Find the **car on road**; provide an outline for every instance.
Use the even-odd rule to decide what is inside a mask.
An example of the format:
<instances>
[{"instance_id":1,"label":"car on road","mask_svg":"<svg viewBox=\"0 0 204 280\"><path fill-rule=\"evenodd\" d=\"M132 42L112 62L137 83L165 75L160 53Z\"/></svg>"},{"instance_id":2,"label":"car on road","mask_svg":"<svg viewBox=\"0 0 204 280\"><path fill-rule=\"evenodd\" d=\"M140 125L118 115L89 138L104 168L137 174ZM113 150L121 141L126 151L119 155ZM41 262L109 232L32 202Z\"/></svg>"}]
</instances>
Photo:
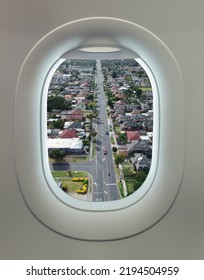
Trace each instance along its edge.
<instances>
[{"instance_id":1,"label":"car on road","mask_svg":"<svg viewBox=\"0 0 204 280\"><path fill-rule=\"evenodd\" d=\"M109 131L107 129L106 131L106 135L109 135Z\"/></svg>"},{"instance_id":2,"label":"car on road","mask_svg":"<svg viewBox=\"0 0 204 280\"><path fill-rule=\"evenodd\" d=\"M107 150L104 148L103 150L103 154L106 155L107 154Z\"/></svg>"}]
</instances>

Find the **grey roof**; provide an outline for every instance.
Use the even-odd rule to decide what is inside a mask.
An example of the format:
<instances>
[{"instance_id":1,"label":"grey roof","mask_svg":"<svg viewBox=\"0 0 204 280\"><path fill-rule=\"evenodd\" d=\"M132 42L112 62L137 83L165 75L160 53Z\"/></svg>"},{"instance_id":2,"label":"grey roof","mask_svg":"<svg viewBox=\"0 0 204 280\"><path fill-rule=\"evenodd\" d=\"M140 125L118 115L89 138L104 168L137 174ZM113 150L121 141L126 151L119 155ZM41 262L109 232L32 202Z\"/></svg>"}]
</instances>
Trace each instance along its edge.
<instances>
[{"instance_id":1,"label":"grey roof","mask_svg":"<svg viewBox=\"0 0 204 280\"><path fill-rule=\"evenodd\" d=\"M136 169L139 170L146 170L146 171L150 169L151 164L147 157L145 156L147 155L143 155L138 158L137 159L135 163Z\"/></svg>"}]
</instances>

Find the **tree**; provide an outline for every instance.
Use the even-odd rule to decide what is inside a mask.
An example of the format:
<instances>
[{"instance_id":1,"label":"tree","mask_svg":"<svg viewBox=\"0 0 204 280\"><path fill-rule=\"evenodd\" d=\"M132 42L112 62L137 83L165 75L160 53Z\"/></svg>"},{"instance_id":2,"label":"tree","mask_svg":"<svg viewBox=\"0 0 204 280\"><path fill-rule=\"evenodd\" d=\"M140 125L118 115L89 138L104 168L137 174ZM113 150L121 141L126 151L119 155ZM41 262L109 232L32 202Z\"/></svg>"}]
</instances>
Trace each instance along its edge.
<instances>
[{"instance_id":1,"label":"tree","mask_svg":"<svg viewBox=\"0 0 204 280\"><path fill-rule=\"evenodd\" d=\"M138 88L136 91L136 96L137 94L138 98L140 98L142 93L142 89Z\"/></svg>"},{"instance_id":2,"label":"tree","mask_svg":"<svg viewBox=\"0 0 204 280\"><path fill-rule=\"evenodd\" d=\"M71 177L72 177L72 172L69 168L67 171L67 175Z\"/></svg>"},{"instance_id":3,"label":"tree","mask_svg":"<svg viewBox=\"0 0 204 280\"><path fill-rule=\"evenodd\" d=\"M87 95L86 99L90 101L92 100L93 102L94 98L94 94L91 93Z\"/></svg>"},{"instance_id":4,"label":"tree","mask_svg":"<svg viewBox=\"0 0 204 280\"><path fill-rule=\"evenodd\" d=\"M117 78L117 73L114 71L112 74L112 78Z\"/></svg>"},{"instance_id":5,"label":"tree","mask_svg":"<svg viewBox=\"0 0 204 280\"><path fill-rule=\"evenodd\" d=\"M141 171L137 173L135 177L135 180L133 182L133 187L135 191L141 186L146 179L146 178L148 174L148 172Z\"/></svg>"},{"instance_id":6,"label":"tree","mask_svg":"<svg viewBox=\"0 0 204 280\"><path fill-rule=\"evenodd\" d=\"M113 152L116 153L118 149L116 148L118 147L113 146L112 149Z\"/></svg>"},{"instance_id":7,"label":"tree","mask_svg":"<svg viewBox=\"0 0 204 280\"><path fill-rule=\"evenodd\" d=\"M119 154L115 154L114 157L115 163L117 166L118 168L118 165L124 163L125 159L125 156Z\"/></svg>"},{"instance_id":8,"label":"tree","mask_svg":"<svg viewBox=\"0 0 204 280\"><path fill-rule=\"evenodd\" d=\"M92 137L94 137L98 134L97 133L94 129L91 133Z\"/></svg>"},{"instance_id":9,"label":"tree","mask_svg":"<svg viewBox=\"0 0 204 280\"><path fill-rule=\"evenodd\" d=\"M107 96L108 97L113 97L113 94L110 89L109 89L105 91L105 93Z\"/></svg>"},{"instance_id":10,"label":"tree","mask_svg":"<svg viewBox=\"0 0 204 280\"><path fill-rule=\"evenodd\" d=\"M141 184L145 181L148 174L148 172L143 171L139 171L136 175L136 180L140 182Z\"/></svg>"},{"instance_id":11,"label":"tree","mask_svg":"<svg viewBox=\"0 0 204 280\"><path fill-rule=\"evenodd\" d=\"M98 111L94 111L93 115L92 113L93 117L93 118L97 118L98 114Z\"/></svg>"},{"instance_id":12,"label":"tree","mask_svg":"<svg viewBox=\"0 0 204 280\"><path fill-rule=\"evenodd\" d=\"M53 149L49 151L49 157L56 160L62 160L65 156L66 155L64 151L60 149Z\"/></svg>"},{"instance_id":13,"label":"tree","mask_svg":"<svg viewBox=\"0 0 204 280\"><path fill-rule=\"evenodd\" d=\"M107 104L112 110L114 107L114 103L113 105L112 99L109 98L107 102Z\"/></svg>"},{"instance_id":14,"label":"tree","mask_svg":"<svg viewBox=\"0 0 204 280\"><path fill-rule=\"evenodd\" d=\"M67 110L71 108L69 103L68 102L64 97L60 96L49 96L47 102L47 111L49 112L53 110Z\"/></svg>"},{"instance_id":15,"label":"tree","mask_svg":"<svg viewBox=\"0 0 204 280\"><path fill-rule=\"evenodd\" d=\"M53 121L53 126L54 128L63 129L64 127L64 121L62 119L58 119L60 120Z\"/></svg>"},{"instance_id":16,"label":"tree","mask_svg":"<svg viewBox=\"0 0 204 280\"><path fill-rule=\"evenodd\" d=\"M88 113L87 118L91 119L89 120L92 121L93 115L93 113L89 114Z\"/></svg>"},{"instance_id":17,"label":"tree","mask_svg":"<svg viewBox=\"0 0 204 280\"><path fill-rule=\"evenodd\" d=\"M133 181L133 186L135 192L139 187L140 187L142 183L136 180Z\"/></svg>"},{"instance_id":18,"label":"tree","mask_svg":"<svg viewBox=\"0 0 204 280\"><path fill-rule=\"evenodd\" d=\"M127 137L125 133L119 133L117 138L117 142L122 144L126 144L127 142Z\"/></svg>"},{"instance_id":19,"label":"tree","mask_svg":"<svg viewBox=\"0 0 204 280\"><path fill-rule=\"evenodd\" d=\"M87 110L94 110L96 106L96 103L94 102L89 102L87 105Z\"/></svg>"}]
</instances>

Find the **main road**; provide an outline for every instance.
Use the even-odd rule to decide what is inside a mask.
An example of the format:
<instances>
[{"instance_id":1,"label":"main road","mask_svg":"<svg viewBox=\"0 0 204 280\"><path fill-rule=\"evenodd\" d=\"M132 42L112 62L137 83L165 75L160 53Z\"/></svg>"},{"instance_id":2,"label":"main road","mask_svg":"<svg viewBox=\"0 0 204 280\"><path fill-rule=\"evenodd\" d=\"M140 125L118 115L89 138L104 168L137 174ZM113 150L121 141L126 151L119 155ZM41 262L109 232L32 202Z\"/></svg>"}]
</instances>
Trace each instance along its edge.
<instances>
[{"instance_id":1,"label":"main road","mask_svg":"<svg viewBox=\"0 0 204 280\"><path fill-rule=\"evenodd\" d=\"M104 91L103 82L103 75L101 67L101 63L98 59L96 66L97 71L96 80L97 85L98 99L98 110L97 127L96 158L96 169L97 173L96 176L96 180L93 193L93 201L100 200L98 201L107 200L115 200L120 199L120 197L117 185L114 166L112 150L109 132L109 128L107 115L106 108L106 99Z\"/></svg>"},{"instance_id":2,"label":"main road","mask_svg":"<svg viewBox=\"0 0 204 280\"><path fill-rule=\"evenodd\" d=\"M101 68L101 63L98 59L96 64L97 68L96 79L97 86L98 104L98 116L95 123L93 123L97 133L96 138L96 155L93 160L87 162L81 163L55 163L50 166L52 170L65 170L69 169L77 171L78 170L82 170L88 172L92 176L93 182L93 201L108 201L121 199L117 185L114 166L112 150L109 132L109 128L107 115L106 108L106 99L103 86L103 74Z\"/></svg>"}]
</instances>

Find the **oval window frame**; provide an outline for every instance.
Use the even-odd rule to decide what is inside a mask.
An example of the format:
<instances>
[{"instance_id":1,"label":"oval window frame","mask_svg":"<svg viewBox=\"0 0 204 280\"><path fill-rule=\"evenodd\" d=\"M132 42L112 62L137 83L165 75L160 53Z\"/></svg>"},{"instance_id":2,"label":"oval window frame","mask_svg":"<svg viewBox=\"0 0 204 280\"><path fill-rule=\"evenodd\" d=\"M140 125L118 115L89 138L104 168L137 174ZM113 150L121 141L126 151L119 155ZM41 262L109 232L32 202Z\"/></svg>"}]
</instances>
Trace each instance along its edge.
<instances>
[{"instance_id":1,"label":"oval window frame","mask_svg":"<svg viewBox=\"0 0 204 280\"><path fill-rule=\"evenodd\" d=\"M27 205L36 218L49 228L63 235L78 239L89 240L111 240L123 238L137 234L152 226L166 214L173 204L178 193L183 175L184 166L185 128L184 93L181 73L175 58L163 42L149 31L138 25L121 19L101 17L102 18L90 18L78 20L61 26L49 33L38 42L27 56L21 68L17 82L14 113L14 138L16 174L22 194ZM65 196L63 192L57 188L49 169L46 146L46 105L47 97L45 93L53 70L61 63L61 57L66 53L72 50L101 45L127 49L135 53L140 57L138 62L142 65L153 83L153 92L158 92L154 98L154 139L152 165L149 175L143 185L138 191L124 199L110 202L96 202L88 203ZM178 137L171 138L175 130ZM33 128L27 133L28 125Z\"/></svg>"}]
</instances>

